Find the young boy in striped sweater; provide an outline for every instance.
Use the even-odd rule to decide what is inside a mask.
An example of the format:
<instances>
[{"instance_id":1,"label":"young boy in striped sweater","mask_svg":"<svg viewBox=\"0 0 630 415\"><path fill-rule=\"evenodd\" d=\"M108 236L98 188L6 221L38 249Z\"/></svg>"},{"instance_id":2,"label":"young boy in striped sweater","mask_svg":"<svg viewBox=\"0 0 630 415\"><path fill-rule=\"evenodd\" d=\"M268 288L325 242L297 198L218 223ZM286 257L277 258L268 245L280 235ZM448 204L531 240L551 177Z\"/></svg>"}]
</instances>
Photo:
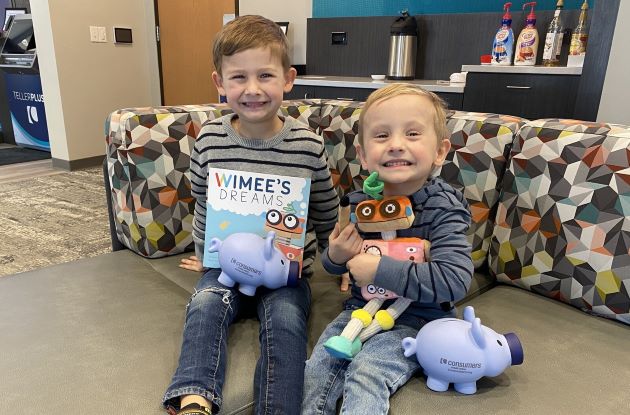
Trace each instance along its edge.
<instances>
[{"instance_id":1,"label":"young boy in striped sweater","mask_svg":"<svg viewBox=\"0 0 630 415\"><path fill-rule=\"evenodd\" d=\"M353 279L352 297L345 302L345 310L326 328L306 365L302 414L336 414L337 400L342 399L341 413L366 414L388 414L389 397L420 368L416 359L405 358L400 341L406 337L414 337L426 321L455 315L454 303L464 297L469 287L473 271L471 248L466 236L471 218L465 197L435 174L435 169L443 164L450 148L444 105L441 99L432 93L411 85L393 84L373 92L363 106L359 121L359 143L357 150L363 168L371 173L376 172L384 183L383 196L409 196L415 218L410 228L396 231L396 236L421 238L430 242L430 261L418 263L411 260L398 260L388 256L371 255L360 251L364 239L380 239L380 234L360 232L351 223L341 231L337 224L331 236L328 249L323 254L324 267L334 275L349 271ZM353 312L367 304L359 289L370 284L388 290L412 301L408 308L400 315L391 329L374 335L364 342L360 351L349 361L334 357L325 350L324 342L342 332ZM355 211L357 204L371 198L363 190L349 194L351 211ZM394 300L387 300L382 308L387 308Z\"/></svg>"},{"instance_id":2,"label":"young boy in striped sweater","mask_svg":"<svg viewBox=\"0 0 630 415\"><path fill-rule=\"evenodd\" d=\"M323 139L306 126L289 117L283 118L277 115L284 93L291 90L296 74L295 69L290 67L286 37L274 22L259 16L241 16L225 25L214 41L213 57L216 70L212 75L212 79L234 113L206 123L202 128L191 155L191 172L192 194L196 199L193 228L196 258L188 263L190 269L196 269L203 260L208 171L209 167L309 178L311 182L307 231L304 248L302 276L297 287L286 287L273 290L259 287L253 299L244 296L235 288L228 288L217 281L221 269L205 270L188 305L179 364L163 400L164 406L172 413L197 415L220 411L227 358L227 334L229 325L237 319L247 304L255 305L260 322L260 356L253 381L256 413L296 414L300 411L307 344L307 321L310 309L310 290L308 280L317 248L324 250L337 218L338 198L332 184Z\"/></svg>"}]
</instances>

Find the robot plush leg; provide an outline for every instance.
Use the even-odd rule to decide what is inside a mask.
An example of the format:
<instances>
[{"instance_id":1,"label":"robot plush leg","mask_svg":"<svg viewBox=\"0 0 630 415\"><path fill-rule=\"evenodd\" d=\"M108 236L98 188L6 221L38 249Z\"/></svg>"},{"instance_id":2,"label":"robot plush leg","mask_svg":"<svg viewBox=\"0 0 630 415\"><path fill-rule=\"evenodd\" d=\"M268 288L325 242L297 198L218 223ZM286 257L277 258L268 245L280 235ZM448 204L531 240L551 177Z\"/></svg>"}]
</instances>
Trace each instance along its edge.
<instances>
[{"instance_id":1,"label":"robot plush leg","mask_svg":"<svg viewBox=\"0 0 630 415\"><path fill-rule=\"evenodd\" d=\"M359 338L362 343L370 337L382 330L390 330L394 325L395 321L408 307L412 301L406 298L398 298L392 305L385 310L381 310L377 312L374 319L369 326L363 329L359 334Z\"/></svg>"},{"instance_id":2,"label":"robot plush leg","mask_svg":"<svg viewBox=\"0 0 630 415\"><path fill-rule=\"evenodd\" d=\"M356 310L352 313L352 317L340 335L331 337L325 342L324 346L329 353L335 357L350 360L361 350L361 342L358 337L359 333L372 322L372 318L382 305L385 299L373 298L361 309Z\"/></svg>"}]
</instances>

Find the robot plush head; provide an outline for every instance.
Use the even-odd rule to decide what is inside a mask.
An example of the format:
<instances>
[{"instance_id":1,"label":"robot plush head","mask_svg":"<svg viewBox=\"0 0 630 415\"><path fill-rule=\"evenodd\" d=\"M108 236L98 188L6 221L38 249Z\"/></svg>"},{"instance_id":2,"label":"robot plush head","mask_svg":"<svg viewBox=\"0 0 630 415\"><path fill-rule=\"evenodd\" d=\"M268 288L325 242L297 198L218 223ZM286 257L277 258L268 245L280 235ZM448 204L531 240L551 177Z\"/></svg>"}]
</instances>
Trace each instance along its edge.
<instances>
[{"instance_id":1,"label":"robot plush head","mask_svg":"<svg viewBox=\"0 0 630 415\"><path fill-rule=\"evenodd\" d=\"M402 196L394 196L392 197L386 197L380 200L367 200L358 204L355 211L352 215L351 220L356 223L358 228L364 232L377 232L392 231L409 228L412 224L415 218L410 200L406 197Z\"/></svg>"}]
</instances>

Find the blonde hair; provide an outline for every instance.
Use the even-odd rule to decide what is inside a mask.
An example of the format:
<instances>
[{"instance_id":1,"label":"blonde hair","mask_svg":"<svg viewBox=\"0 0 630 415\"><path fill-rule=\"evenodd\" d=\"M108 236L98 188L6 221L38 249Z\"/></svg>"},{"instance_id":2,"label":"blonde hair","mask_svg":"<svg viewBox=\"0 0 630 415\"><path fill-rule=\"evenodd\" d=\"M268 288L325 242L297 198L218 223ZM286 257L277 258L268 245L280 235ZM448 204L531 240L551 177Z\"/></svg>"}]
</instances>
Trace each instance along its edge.
<instances>
[{"instance_id":1,"label":"blonde hair","mask_svg":"<svg viewBox=\"0 0 630 415\"><path fill-rule=\"evenodd\" d=\"M290 68L290 61L288 53L288 45L286 37L279 26L274 22L261 16L255 15L240 16L229 22L221 29L214 41L213 48L213 61L216 71L221 75L221 66L223 57L232 55L245 50L257 48L270 48L272 55L280 58L285 72Z\"/></svg>"},{"instance_id":2,"label":"blonde hair","mask_svg":"<svg viewBox=\"0 0 630 415\"><path fill-rule=\"evenodd\" d=\"M358 140L359 144L363 145L363 141L365 118L371 106L379 102L401 95L414 95L426 97L430 100L434 108L435 115L433 119L434 129L438 138L440 141L449 137L450 134L446 125L446 104L441 98L434 93L415 85L400 83L395 83L376 90L370 94L362 108L359 118L359 133Z\"/></svg>"}]
</instances>

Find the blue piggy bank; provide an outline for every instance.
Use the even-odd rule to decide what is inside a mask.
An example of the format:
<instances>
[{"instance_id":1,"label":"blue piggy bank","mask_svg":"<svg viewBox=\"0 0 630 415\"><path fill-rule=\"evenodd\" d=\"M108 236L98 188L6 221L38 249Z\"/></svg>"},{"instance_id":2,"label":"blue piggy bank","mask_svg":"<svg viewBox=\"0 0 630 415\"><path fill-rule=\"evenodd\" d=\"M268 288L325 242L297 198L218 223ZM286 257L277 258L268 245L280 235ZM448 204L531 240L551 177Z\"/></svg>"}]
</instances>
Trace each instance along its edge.
<instances>
[{"instance_id":1,"label":"blue piggy bank","mask_svg":"<svg viewBox=\"0 0 630 415\"><path fill-rule=\"evenodd\" d=\"M484 376L496 376L512 365L520 365L523 361L523 348L517 336L513 332L502 335L481 324L479 318L475 318L473 307L467 306L464 310L464 319L446 318L431 321L421 328L415 339L410 337L403 339L402 344L406 358L415 354L427 377L427 388L439 392L448 390L450 382L454 384L455 391L465 394L474 394L477 390L476 381Z\"/></svg>"},{"instance_id":2,"label":"blue piggy bank","mask_svg":"<svg viewBox=\"0 0 630 415\"><path fill-rule=\"evenodd\" d=\"M208 252L218 252L219 263L222 271L218 279L221 284L232 288L237 282L239 285L239 291L248 296L253 296L258 286L262 286L273 289L285 286L295 286L299 277L299 262L290 261L274 246L275 232L270 231L265 238L252 233L236 233L232 234L222 241L217 238L211 238Z\"/></svg>"}]
</instances>

